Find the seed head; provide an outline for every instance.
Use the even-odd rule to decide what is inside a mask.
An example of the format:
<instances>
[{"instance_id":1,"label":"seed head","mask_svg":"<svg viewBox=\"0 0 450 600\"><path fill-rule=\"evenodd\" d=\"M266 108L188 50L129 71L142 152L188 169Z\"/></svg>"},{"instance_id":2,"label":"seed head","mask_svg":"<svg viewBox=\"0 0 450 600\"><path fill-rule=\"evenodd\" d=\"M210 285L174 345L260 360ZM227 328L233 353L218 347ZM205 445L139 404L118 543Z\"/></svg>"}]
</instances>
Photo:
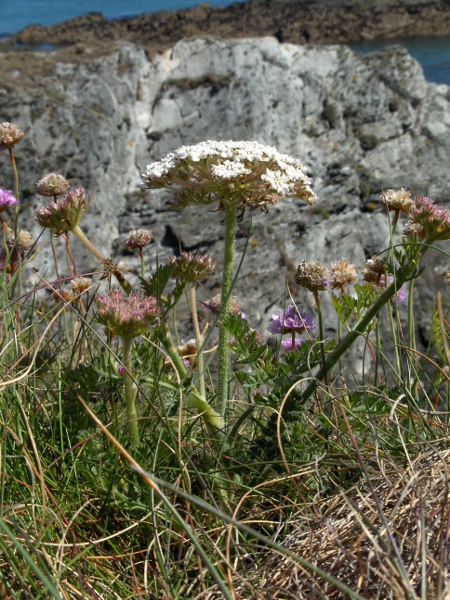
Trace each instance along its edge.
<instances>
[{"instance_id":1,"label":"seed head","mask_svg":"<svg viewBox=\"0 0 450 600\"><path fill-rule=\"evenodd\" d=\"M62 195L66 193L69 187L69 182L61 175L55 173L51 173L44 176L36 185L36 190L39 195L46 197L51 197L58 196Z\"/></svg>"},{"instance_id":2,"label":"seed head","mask_svg":"<svg viewBox=\"0 0 450 600\"><path fill-rule=\"evenodd\" d=\"M203 255L193 254L189 252L182 252L179 257L169 257L168 262L173 265L172 278L191 284L195 284L203 279L207 279L214 269L215 265L210 255Z\"/></svg>"},{"instance_id":3,"label":"seed head","mask_svg":"<svg viewBox=\"0 0 450 600\"><path fill-rule=\"evenodd\" d=\"M20 231L16 237L12 236L7 240L7 244L9 248L16 252L20 254L27 252L31 249L35 242L33 237L31 233L27 231Z\"/></svg>"},{"instance_id":4,"label":"seed head","mask_svg":"<svg viewBox=\"0 0 450 600\"><path fill-rule=\"evenodd\" d=\"M143 229L139 229L130 231L127 237L124 241L124 245L131 249L143 248L150 244L152 240L152 232L148 230Z\"/></svg>"},{"instance_id":5,"label":"seed head","mask_svg":"<svg viewBox=\"0 0 450 600\"><path fill-rule=\"evenodd\" d=\"M354 265L350 264L348 260L343 258L339 261L332 264L331 266L330 281L330 285L332 289L338 288L343 289L346 284L350 284L357 280L358 276Z\"/></svg>"},{"instance_id":6,"label":"seed head","mask_svg":"<svg viewBox=\"0 0 450 600\"><path fill-rule=\"evenodd\" d=\"M450 214L448 210L441 206L436 205L432 200L426 197L416 198L414 206L410 210L410 223L421 225L427 236L433 240L443 240L450 239Z\"/></svg>"},{"instance_id":7,"label":"seed head","mask_svg":"<svg viewBox=\"0 0 450 600\"><path fill-rule=\"evenodd\" d=\"M419 241L424 240L427 236L427 235L424 229L420 224L409 221L403 233L404 240Z\"/></svg>"},{"instance_id":8,"label":"seed head","mask_svg":"<svg viewBox=\"0 0 450 600\"><path fill-rule=\"evenodd\" d=\"M35 220L43 227L66 231L72 231L81 221L89 207L85 200L85 193L84 188L80 187L67 193L63 200L58 202L52 201L45 206L37 210L35 216Z\"/></svg>"},{"instance_id":9,"label":"seed head","mask_svg":"<svg viewBox=\"0 0 450 600\"><path fill-rule=\"evenodd\" d=\"M399 190L395 190L389 189L381 194L381 202L387 207L388 211L399 211L408 212L411 207L414 203L412 199L409 191L404 190L404 187Z\"/></svg>"},{"instance_id":10,"label":"seed head","mask_svg":"<svg viewBox=\"0 0 450 600\"><path fill-rule=\"evenodd\" d=\"M132 339L142 334L150 328L158 324L158 319L162 313L157 301L154 297L145 296L139 292L130 294L128 297L124 298L120 290L112 290L106 295L100 295L96 296L97 308L99 319L102 323L106 325L112 333L126 339Z\"/></svg>"},{"instance_id":11,"label":"seed head","mask_svg":"<svg viewBox=\"0 0 450 600\"><path fill-rule=\"evenodd\" d=\"M255 142L236 141L205 141L193 146L183 146L160 161L148 165L143 177L146 187L152 189L167 188L174 194L173 207L180 209L192 204L210 204L218 200L219 208L223 208L223 200L234 200L239 208L243 210L247 204L267 213L267 206L275 203L282 197L297 197L310 204L314 203L315 196L310 187L312 181L305 173L302 163L296 159L278 152L275 148Z\"/></svg>"},{"instance_id":12,"label":"seed head","mask_svg":"<svg viewBox=\"0 0 450 600\"><path fill-rule=\"evenodd\" d=\"M297 307L293 305L289 305L286 310L280 309L279 312L279 316L272 315L272 320L268 327L269 331L274 334L282 334L282 335L294 332L301 333L308 329L315 329L316 327L315 323L312 317L303 311L299 311Z\"/></svg>"},{"instance_id":13,"label":"seed head","mask_svg":"<svg viewBox=\"0 0 450 600\"><path fill-rule=\"evenodd\" d=\"M77 277L71 281L71 289L75 296L77 296L83 293L87 290L92 286L92 282L90 278L84 277Z\"/></svg>"},{"instance_id":14,"label":"seed head","mask_svg":"<svg viewBox=\"0 0 450 600\"><path fill-rule=\"evenodd\" d=\"M362 272L364 282L371 283L376 285L380 285L381 278L384 274L385 270L385 262L383 258L376 255L366 261L366 265Z\"/></svg>"},{"instance_id":15,"label":"seed head","mask_svg":"<svg viewBox=\"0 0 450 600\"><path fill-rule=\"evenodd\" d=\"M298 265L296 275L296 283L314 293L320 291L326 290L330 284L330 271L322 264L318 262L308 261L304 260Z\"/></svg>"},{"instance_id":16,"label":"seed head","mask_svg":"<svg viewBox=\"0 0 450 600\"><path fill-rule=\"evenodd\" d=\"M19 201L15 198L10 190L4 190L0 189L0 213L4 212L9 206L13 205L18 204Z\"/></svg>"},{"instance_id":17,"label":"seed head","mask_svg":"<svg viewBox=\"0 0 450 600\"><path fill-rule=\"evenodd\" d=\"M7 122L2 122L0 125L0 151L7 149L11 150L13 147L21 141L25 134L17 125Z\"/></svg>"},{"instance_id":18,"label":"seed head","mask_svg":"<svg viewBox=\"0 0 450 600\"><path fill-rule=\"evenodd\" d=\"M219 313L222 303L220 293L203 303L203 306L206 312L211 316L215 316ZM231 300L230 309L230 313L235 314L241 314L242 318L246 318L245 314L241 311L238 305L236 296L232 296L230 300Z\"/></svg>"}]
</instances>

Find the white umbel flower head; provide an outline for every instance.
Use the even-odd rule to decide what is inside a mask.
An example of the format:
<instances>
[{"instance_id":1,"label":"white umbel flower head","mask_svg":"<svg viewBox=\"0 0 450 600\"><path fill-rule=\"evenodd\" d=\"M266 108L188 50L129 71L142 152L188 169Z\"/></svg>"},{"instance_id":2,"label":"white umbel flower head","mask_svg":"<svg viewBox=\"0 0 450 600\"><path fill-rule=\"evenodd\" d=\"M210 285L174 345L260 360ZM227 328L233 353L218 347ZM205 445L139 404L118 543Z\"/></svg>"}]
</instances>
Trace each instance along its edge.
<instances>
[{"instance_id":1,"label":"white umbel flower head","mask_svg":"<svg viewBox=\"0 0 450 600\"><path fill-rule=\"evenodd\" d=\"M143 177L144 184L151 189L169 188L175 197L171 205L177 208L183 208L191 204L210 204L218 200L219 208L223 208L223 202L236 201L237 208L244 209L247 204L256 207L267 213L267 205L276 203L280 197L290 198L297 197L310 204L314 203L315 195L311 188L312 180L306 175L303 165L299 160L280 153L273 147L263 145L257 142L237 141L205 141L193 146L183 146L160 161L148 165Z\"/></svg>"}]
</instances>

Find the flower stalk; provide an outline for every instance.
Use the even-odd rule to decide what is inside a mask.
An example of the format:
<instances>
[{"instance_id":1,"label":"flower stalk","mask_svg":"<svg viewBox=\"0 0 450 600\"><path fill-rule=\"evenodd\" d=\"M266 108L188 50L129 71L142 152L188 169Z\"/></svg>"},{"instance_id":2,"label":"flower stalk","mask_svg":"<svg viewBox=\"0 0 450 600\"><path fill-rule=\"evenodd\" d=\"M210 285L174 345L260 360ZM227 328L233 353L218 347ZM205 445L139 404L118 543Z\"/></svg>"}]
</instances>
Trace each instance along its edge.
<instances>
[{"instance_id":1,"label":"flower stalk","mask_svg":"<svg viewBox=\"0 0 450 600\"><path fill-rule=\"evenodd\" d=\"M221 294L222 302L221 309L222 317L224 317L230 312L235 249L235 234L236 210L234 202L230 201L225 204L225 236L224 263L222 279L222 290ZM228 405L229 387L231 377L230 355L231 357L230 339L230 335L228 331L225 327L221 327L219 335L219 368L218 389L216 405L219 413L223 415Z\"/></svg>"},{"instance_id":2,"label":"flower stalk","mask_svg":"<svg viewBox=\"0 0 450 600\"><path fill-rule=\"evenodd\" d=\"M132 355L133 339L123 338L123 364L125 369L123 374L126 404L126 412L127 424L129 428L130 440L132 447L138 446L140 442L140 438L137 423L136 396L136 391L132 376Z\"/></svg>"}]
</instances>

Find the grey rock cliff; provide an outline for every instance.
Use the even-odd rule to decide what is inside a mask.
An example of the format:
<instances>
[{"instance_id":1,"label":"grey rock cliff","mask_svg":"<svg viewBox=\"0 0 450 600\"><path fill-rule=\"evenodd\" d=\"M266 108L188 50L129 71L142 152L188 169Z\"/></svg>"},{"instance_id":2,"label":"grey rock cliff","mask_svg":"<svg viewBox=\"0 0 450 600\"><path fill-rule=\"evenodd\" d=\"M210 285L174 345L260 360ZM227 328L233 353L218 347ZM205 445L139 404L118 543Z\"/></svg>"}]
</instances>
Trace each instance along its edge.
<instances>
[{"instance_id":1,"label":"grey rock cliff","mask_svg":"<svg viewBox=\"0 0 450 600\"><path fill-rule=\"evenodd\" d=\"M361 57L343 46L298 46L280 43L274 38L234 40L199 38L180 42L174 48L149 61L144 52L127 43L107 58L83 64L59 63L56 55L42 54L42 60L55 60L55 73L41 79L38 91L0 92L0 118L19 123L28 132L17 151L23 201L22 222L32 224L33 210L43 203L34 193L34 183L46 172L56 170L67 176L73 186L82 184L95 199L82 227L97 246L126 266L137 266L136 256L124 253L121 241L130 229L142 227L153 230L155 242L148 251L149 270L181 248L208 250L220 265L223 233L220 215L202 208L189 208L179 213L168 210L166 192L144 192L138 183L146 164L181 146L209 139L257 140L303 160L314 180L319 202L312 208L299 201L281 202L266 215L248 212L239 227L238 261L249 239L247 251L236 293L253 326L266 328L269 313L283 304L286 281L303 258L329 263L346 256L360 268L367 257L386 248L388 241L387 218L378 202L381 189L405 187L443 203L450 202L448 159L450 148L449 87L426 83L419 65L400 47ZM446 267L446 258L434 254L419 293L426 309ZM38 261L40 274L48 276L54 271L48 244L43 244ZM74 242L79 269L98 269L98 264ZM5 154L0 161L0 187L11 188L12 178ZM305 291L291 285L292 296L304 306L311 303ZM201 300L218 290L219 280L213 280L201 291ZM34 223L34 234L41 232Z\"/></svg>"}]
</instances>

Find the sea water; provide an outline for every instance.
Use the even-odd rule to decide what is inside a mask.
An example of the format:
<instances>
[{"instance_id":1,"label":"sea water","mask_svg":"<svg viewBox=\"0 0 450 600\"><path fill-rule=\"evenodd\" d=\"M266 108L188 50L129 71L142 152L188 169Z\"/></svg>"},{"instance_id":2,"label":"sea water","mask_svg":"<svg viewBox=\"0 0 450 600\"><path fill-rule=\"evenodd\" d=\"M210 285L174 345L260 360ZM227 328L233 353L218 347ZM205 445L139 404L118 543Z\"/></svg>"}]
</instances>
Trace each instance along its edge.
<instances>
[{"instance_id":1,"label":"sea water","mask_svg":"<svg viewBox=\"0 0 450 600\"><path fill-rule=\"evenodd\" d=\"M373 40L349 44L352 49L361 54L366 54L395 44L404 46L408 51L421 65L424 71L425 78L430 82L450 84L450 36L422 36L403 38L397 38L386 40Z\"/></svg>"},{"instance_id":2,"label":"sea water","mask_svg":"<svg viewBox=\"0 0 450 600\"><path fill-rule=\"evenodd\" d=\"M201 2L197 0L0 0L0 37L10 35L31 24L51 25L63 21L91 12L99 12L109 19L115 19L163 10L175 10L192 7ZM365 54L393 44L400 44L406 47L413 57L422 65L426 79L431 82L450 84L450 36L419 36L421 37L399 38L387 40L376 40L350 44L351 48L360 53ZM234 2L232 0L207 0L212 6L226 6Z\"/></svg>"}]
</instances>

